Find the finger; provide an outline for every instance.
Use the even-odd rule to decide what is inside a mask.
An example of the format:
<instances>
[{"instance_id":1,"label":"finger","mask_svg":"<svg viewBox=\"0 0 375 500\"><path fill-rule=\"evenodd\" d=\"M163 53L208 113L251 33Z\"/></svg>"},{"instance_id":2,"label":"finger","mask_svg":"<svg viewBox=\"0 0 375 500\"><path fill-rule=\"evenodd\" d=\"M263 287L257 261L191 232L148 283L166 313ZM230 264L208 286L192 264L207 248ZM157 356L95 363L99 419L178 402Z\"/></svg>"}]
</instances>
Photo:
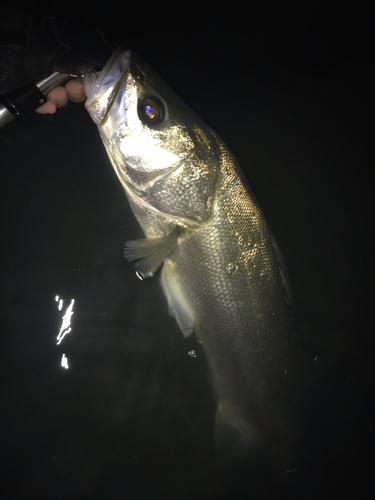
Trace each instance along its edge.
<instances>
[{"instance_id":1,"label":"finger","mask_svg":"<svg viewBox=\"0 0 375 500\"><path fill-rule=\"evenodd\" d=\"M66 92L65 88L60 86L61 87L57 87L50 92L47 97L48 101L49 101L56 105L56 108L61 108L67 105L68 101L67 93Z\"/></svg>"},{"instance_id":2,"label":"finger","mask_svg":"<svg viewBox=\"0 0 375 500\"><path fill-rule=\"evenodd\" d=\"M42 107L37 108L36 112L42 114L54 114L57 107L63 107L65 101L68 102L68 101L65 89L62 87L57 87L51 91L47 96L48 101L41 106Z\"/></svg>"},{"instance_id":3,"label":"finger","mask_svg":"<svg viewBox=\"0 0 375 500\"><path fill-rule=\"evenodd\" d=\"M40 114L54 114L56 111L56 105L53 103L49 101L43 104L43 105L36 109L36 112Z\"/></svg>"},{"instance_id":4,"label":"finger","mask_svg":"<svg viewBox=\"0 0 375 500\"><path fill-rule=\"evenodd\" d=\"M83 102L86 98L83 85L82 83L76 80L71 80L66 84L65 88L67 93L68 98L73 102Z\"/></svg>"},{"instance_id":5,"label":"finger","mask_svg":"<svg viewBox=\"0 0 375 500\"><path fill-rule=\"evenodd\" d=\"M49 93L47 97L48 101L37 109L36 112L40 114L53 114L56 112L56 108L60 108L65 106L68 102L68 98L74 102L83 102L86 98L83 85L81 81L75 80L70 80L65 87L58 87L54 89Z\"/></svg>"}]
</instances>

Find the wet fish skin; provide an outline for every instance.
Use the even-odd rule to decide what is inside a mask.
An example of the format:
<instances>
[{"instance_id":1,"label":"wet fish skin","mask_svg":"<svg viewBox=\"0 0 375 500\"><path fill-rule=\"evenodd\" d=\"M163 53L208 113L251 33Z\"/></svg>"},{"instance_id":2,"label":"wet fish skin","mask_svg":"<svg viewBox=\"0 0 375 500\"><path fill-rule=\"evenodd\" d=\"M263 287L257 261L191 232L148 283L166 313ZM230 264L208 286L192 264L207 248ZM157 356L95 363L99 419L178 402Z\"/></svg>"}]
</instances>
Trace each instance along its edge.
<instances>
[{"instance_id":1,"label":"wet fish skin","mask_svg":"<svg viewBox=\"0 0 375 500\"><path fill-rule=\"evenodd\" d=\"M193 112L137 54L119 49L112 57L97 80L94 74L85 75L86 107L98 127L109 157L128 198L131 207L146 236L145 240L130 243L125 252L129 260L135 260L138 272L144 277L152 276L162 264L161 284L171 312L185 337L194 331L201 342L211 370L213 387L218 404L216 423L218 443L225 448L254 450L266 443L279 443L289 437L291 417L288 402L293 396L298 349L294 337L291 310L292 300L286 271L282 257L261 210L234 156L220 137ZM151 115L160 113L160 121L149 122L147 105L151 108Z\"/></svg>"}]
</instances>

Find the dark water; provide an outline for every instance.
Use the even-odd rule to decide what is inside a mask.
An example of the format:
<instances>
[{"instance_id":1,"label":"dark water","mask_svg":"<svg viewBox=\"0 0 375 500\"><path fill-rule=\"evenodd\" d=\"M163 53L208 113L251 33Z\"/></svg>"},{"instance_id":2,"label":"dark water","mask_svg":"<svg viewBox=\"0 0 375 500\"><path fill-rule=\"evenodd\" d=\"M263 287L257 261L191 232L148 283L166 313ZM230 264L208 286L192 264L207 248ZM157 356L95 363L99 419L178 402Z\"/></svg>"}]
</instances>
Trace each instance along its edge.
<instances>
[{"instance_id":1,"label":"dark water","mask_svg":"<svg viewBox=\"0 0 375 500\"><path fill-rule=\"evenodd\" d=\"M175 26L143 33L133 24L127 39L117 13L110 12L104 19L92 17L114 44L124 40L150 62L195 111L219 133L238 157L284 254L290 272L301 339L320 364L306 398L304 445L295 471L279 474L259 463L245 463L231 469L215 466L213 431L215 405L202 349L195 340L183 340L160 292L157 279L140 281L122 255L124 242L141 236L94 126L82 105L70 104L53 116L33 116L27 125L17 121L1 131L2 267L2 433L3 487L8 489L7 498L73 499L110 498L132 499L327 498L373 498L374 444L375 429L373 380L374 326L373 318L372 189L374 118L370 62L366 50L370 22L354 11L358 32L351 44L346 37L353 19L347 7L337 27L332 14L322 16L318 2L292 22L293 1L284 12L255 9L248 26L239 11L227 20L224 12L197 19L189 13L179 31ZM56 346L63 315L73 298L72 331ZM163 12L147 11L160 27ZM56 294L65 301L61 312L57 309ZM65 353L70 368L60 366ZM196 358L187 353L195 349Z\"/></svg>"}]
</instances>

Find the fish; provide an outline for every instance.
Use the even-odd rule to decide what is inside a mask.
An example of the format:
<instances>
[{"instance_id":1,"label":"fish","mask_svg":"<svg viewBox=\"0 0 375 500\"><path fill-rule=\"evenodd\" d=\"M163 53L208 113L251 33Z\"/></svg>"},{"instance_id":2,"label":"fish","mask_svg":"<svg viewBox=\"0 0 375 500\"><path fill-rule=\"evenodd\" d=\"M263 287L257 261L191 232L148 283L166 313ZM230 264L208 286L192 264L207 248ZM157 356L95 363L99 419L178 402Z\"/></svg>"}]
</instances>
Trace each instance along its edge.
<instances>
[{"instance_id":1,"label":"fish","mask_svg":"<svg viewBox=\"0 0 375 500\"><path fill-rule=\"evenodd\" d=\"M128 261L133 262L138 276L144 280L158 273L169 311L185 338L195 334L205 353L217 406L214 431L218 452L227 457L253 456L265 449L278 449L290 432L292 418L289 409L299 369L295 361L299 351L293 325L293 299L285 262L259 205L236 158L221 138L206 124L190 108L136 52L120 46L99 74L89 73L83 77L87 99L85 106L97 127L111 162L145 238L127 242L124 253Z\"/></svg>"}]
</instances>

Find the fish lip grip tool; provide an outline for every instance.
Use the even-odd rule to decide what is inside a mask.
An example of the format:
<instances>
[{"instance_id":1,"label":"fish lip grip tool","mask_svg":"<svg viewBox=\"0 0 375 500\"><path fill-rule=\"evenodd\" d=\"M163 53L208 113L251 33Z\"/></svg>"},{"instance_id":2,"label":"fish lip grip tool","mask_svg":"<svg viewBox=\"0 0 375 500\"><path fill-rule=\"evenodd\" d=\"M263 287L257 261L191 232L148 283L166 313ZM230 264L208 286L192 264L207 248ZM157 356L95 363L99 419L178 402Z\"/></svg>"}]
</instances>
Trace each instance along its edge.
<instances>
[{"instance_id":1,"label":"fish lip grip tool","mask_svg":"<svg viewBox=\"0 0 375 500\"><path fill-rule=\"evenodd\" d=\"M68 80L77 78L77 75L53 72L48 77L34 84L34 83L26 85L19 89L14 90L0 96L0 128L2 128L17 117L26 117L30 112L34 111L40 106L46 102L48 93L57 87L65 84Z\"/></svg>"},{"instance_id":2,"label":"fish lip grip tool","mask_svg":"<svg viewBox=\"0 0 375 500\"><path fill-rule=\"evenodd\" d=\"M29 15L12 11L0 18L0 28L2 32L2 38L0 42L0 54L7 54L0 66L4 79L0 84L0 128L17 117L26 118L47 100L46 96L55 88L64 84L69 80L90 71L100 71L111 56L112 50L101 33L78 16L69 15L63 19L35 14Z\"/></svg>"}]
</instances>

